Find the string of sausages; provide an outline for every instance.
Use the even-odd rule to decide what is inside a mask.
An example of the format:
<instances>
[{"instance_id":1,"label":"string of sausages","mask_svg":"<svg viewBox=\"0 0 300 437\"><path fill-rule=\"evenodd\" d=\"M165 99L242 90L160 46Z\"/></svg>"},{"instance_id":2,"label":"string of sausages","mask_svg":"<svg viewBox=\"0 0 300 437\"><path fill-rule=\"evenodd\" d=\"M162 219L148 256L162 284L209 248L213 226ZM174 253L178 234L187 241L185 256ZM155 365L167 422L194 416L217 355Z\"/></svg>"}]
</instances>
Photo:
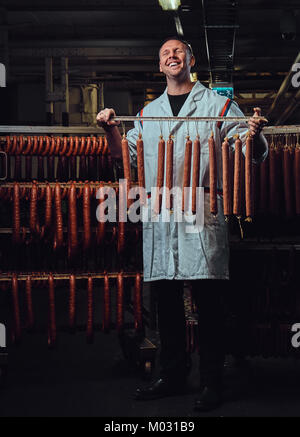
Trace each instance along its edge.
<instances>
[{"instance_id":1,"label":"string of sausages","mask_svg":"<svg viewBox=\"0 0 300 437\"><path fill-rule=\"evenodd\" d=\"M74 334L77 326L76 321L76 303L78 290L77 281L81 281L81 287L86 288L87 296L86 333L86 338L88 343L92 343L94 339L94 332L97 327L95 323L95 293L99 293L102 298L102 306L103 310L102 319L100 326L101 331L108 333L114 326L120 333L129 323L125 324L125 310L124 289L125 285L131 285L131 279L127 278L127 274L121 272L114 275L114 285L112 286L112 278L111 274L105 273L101 283L97 282L99 292L95 286L95 279L92 274L88 275L87 280L82 280L74 274L69 274L68 324L69 332ZM45 274L45 281L36 283L38 287L48 285L48 322L47 327L49 347L55 347L57 340L57 333L58 329L56 317L56 307L59 300L55 285L58 280L53 273ZM22 321L20 303L20 296L19 283L21 280L16 273L13 273L11 280L11 292L13 321L12 340L16 343L20 342L22 331ZM134 273L134 284L132 288L132 299L134 322L134 329L138 332L143 331L142 279L140 273ZM32 330L35 326L35 321L33 307L32 289L33 279L32 275L27 275L25 282L25 305L26 313L24 327L27 330ZM114 291L116 295L115 322L112 322L112 315L111 296Z\"/></svg>"}]
</instances>

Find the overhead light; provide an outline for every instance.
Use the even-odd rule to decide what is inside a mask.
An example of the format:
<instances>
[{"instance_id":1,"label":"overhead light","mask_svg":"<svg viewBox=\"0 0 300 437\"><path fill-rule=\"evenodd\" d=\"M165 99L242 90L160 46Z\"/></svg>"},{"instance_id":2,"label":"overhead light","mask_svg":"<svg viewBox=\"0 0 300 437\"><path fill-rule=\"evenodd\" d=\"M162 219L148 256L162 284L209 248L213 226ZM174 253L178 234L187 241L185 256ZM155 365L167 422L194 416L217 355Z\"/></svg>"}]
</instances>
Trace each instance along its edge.
<instances>
[{"instance_id":1,"label":"overhead light","mask_svg":"<svg viewBox=\"0 0 300 437\"><path fill-rule=\"evenodd\" d=\"M181 1L179 0L159 0L159 3L163 10L177 10L180 5L181 5Z\"/></svg>"}]
</instances>

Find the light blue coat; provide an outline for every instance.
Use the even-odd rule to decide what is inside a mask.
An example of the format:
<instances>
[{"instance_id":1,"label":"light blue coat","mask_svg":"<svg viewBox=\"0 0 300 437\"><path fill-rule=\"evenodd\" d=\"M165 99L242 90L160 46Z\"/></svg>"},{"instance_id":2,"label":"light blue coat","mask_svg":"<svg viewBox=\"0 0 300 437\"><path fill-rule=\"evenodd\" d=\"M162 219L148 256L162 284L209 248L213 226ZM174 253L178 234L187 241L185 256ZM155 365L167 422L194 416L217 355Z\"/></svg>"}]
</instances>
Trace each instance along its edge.
<instances>
[{"instance_id":1,"label":"light blue coat","mask_svg":"<svg viewBox=\"0 0 300 437\"><path fill-rule=\"evenodd\" d=\"M204 193L204 226L200 232L186 233L186 222L175 222L174 215L171 214L169 223L160 221L143 223L143 245L144 281L151 281L163 279L191 280L196 279L229 279L229 250L227 225L224 220L222 199L218 194L218 214L215 219L210 212L209 193ZM162 122L144 121L143 125L139 122L135 122L135 127L127 133L132 163L136 163L136 141L141 131L144 144L145 178L147 192L151 193L151 188L156 186L157 172L157 161L159 137L161 132L166 142L171 132L174 137L174 151L173 186L182 187L186 137L188 132L193 142L199 132L201 145L199 187L209 187L209 158L208 139L213 130L217 154L218 188L222 189L222 160L221 145L226 134L233 147L234 143L233 135L239 133L245 148L245 137L248 130L247 124L224 122L220 128L213 122L198 122L196 127L195 122ZM219 116L227 100L197 81L177 116ZM146 106L143 111L143 116L173 116L166 90L161 96ZM226 116L244 116L236 103L233 101ZM260 160L264 159L267 154L266 150Z\"/></svg>"}]
</instances>

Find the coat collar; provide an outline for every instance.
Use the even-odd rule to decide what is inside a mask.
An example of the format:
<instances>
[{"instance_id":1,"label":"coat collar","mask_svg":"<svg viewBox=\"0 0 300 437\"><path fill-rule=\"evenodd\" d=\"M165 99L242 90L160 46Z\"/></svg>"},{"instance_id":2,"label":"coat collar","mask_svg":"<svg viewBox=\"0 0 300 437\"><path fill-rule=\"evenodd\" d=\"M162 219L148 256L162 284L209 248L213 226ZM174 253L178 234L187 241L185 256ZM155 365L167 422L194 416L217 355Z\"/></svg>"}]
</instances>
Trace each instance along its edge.
<instances>
[{"instance_id":1,"label":"coat collar","mask_svg":"<svg viewBox=\"0 0 300 437\"><path fill-rule=\"evenodd\" d=\"M196 110L197 106L196 102L201 100L204 94L204 92L207 88L198 81L197 81L181 109L178 116L185 117L192 115L195 110ZM172 110L170 105L169 100L167 93L167 86L165 90L161 97L161 102L160 102L163 115L161 116L173 116ZM170 134L172 134L185 122L180 121L176 122L172 122L171 130Z\"/></svg>"}]
</instances>

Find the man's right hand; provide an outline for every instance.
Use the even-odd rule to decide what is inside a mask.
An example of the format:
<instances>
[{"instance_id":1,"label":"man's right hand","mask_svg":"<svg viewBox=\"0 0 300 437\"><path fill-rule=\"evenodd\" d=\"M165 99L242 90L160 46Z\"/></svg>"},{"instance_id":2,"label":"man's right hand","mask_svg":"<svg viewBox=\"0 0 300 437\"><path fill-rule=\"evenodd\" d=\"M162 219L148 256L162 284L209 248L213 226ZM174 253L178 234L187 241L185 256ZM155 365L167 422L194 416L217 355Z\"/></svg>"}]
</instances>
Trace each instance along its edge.
<instances>
[{"instance_id":1,"label":"man's right hand","mask_svg":"<svg viewBox=\"0 0 300 437\"><path fill-rule=\"evenodd\" d=\"M110 108L105 108L98 113L96 118L98 125L102 127L106 130L111 130L109 129L120 124L120 121L116 121L112 118L116 116L114 109Z\"/></svg>"}]
</instances>

